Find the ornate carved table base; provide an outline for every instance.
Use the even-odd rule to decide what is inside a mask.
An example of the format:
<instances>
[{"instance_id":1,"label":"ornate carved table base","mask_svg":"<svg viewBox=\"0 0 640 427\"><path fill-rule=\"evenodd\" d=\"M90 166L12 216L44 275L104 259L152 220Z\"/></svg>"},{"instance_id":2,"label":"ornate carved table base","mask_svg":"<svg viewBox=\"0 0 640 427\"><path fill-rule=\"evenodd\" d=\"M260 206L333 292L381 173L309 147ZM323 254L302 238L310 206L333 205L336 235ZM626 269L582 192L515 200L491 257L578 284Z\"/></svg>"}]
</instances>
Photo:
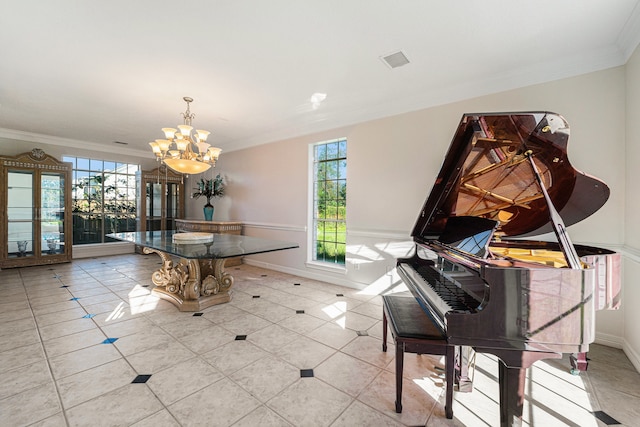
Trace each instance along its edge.
<instances>
[{"instance_id":1,"label":"ornate carved table base","mask_svg":"<svg viewBox=\"0 0 640 427\"><path fill-rule=\"evenodd\" d=\"M225 259L188 259L182 258L175 264L170 255L159 250L146 247L142 250L145 254L156 253L162 258L163 266L152 274L152 281L156 287L152 290L153 294L176 305L180 311L191 312L199 311L216 304L225 303L231 300L232 293L231 288L234 281L232 276L224 272Z\"/></svg>"}]
</instances>

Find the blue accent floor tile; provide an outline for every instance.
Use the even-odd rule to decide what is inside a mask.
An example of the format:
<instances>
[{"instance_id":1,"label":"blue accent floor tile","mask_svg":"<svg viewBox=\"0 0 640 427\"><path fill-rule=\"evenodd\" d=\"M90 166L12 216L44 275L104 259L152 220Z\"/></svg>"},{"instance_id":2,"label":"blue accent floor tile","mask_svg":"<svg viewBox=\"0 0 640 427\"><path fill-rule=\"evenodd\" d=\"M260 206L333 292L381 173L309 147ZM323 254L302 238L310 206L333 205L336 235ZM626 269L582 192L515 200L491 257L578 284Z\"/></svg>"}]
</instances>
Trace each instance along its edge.
<instances>
[{"instance_id":1,"label":"blue accent floor tile","mask_svg":"<svg viewBox=\"0 0 640 427\"><path fill-rule=\"evenodd\" d=\"M92 318L96 315L94 314L87 314L82 317L84 318Z\"/></svg>"},{"instance_id":2,"label":"blue accent floor tile","mask_svg":"<svg viewBox=\"0 0 640 427\"><path fill-rule=\"evenodd\" d=\"M74 297L69 299L71 301L76 301L80 299L78 297Z\"/></svg>"},{"instance_id":3,"label":"blue accent floor tile","mask_svg":"<svg viewBox=\"0 0 640 427\"><path fill-rule=\"evenodd\" d=\"M109 338L105 339L102 343L103 344L111 344L118 340L118 338Z\"/></svg>"}]
</instances>

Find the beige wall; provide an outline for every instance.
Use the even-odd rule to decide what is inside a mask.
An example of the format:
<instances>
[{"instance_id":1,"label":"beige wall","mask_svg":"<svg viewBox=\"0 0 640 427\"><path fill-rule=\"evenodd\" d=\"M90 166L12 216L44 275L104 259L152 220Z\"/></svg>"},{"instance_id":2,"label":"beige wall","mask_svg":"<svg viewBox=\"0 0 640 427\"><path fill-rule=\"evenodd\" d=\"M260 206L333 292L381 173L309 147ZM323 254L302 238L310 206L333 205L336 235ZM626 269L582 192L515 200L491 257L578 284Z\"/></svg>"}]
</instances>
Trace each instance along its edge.
<instances>
[{"instance_id":1,"label":"beige wall","mask_svg":"<svg viewBox=\"0 0 640 427\"><path fill-rule=\"evenodd\" d=\"M637 279L640 275L640 225L638 212L640 208L640 189L638 185L640 181L640 130L638 126L638 117L640 117L640 51L637 49L626 65L626 140L625 167L626 173L625 212L625 247L627 254L624 260L623 293L625 307L624 314L624 327L622 333L624 337L624 350L640 371L640 366L637 362L640 358L640 311L636 308L640 302L640 288L637 284Z\"/></svg>"},{"instance_id":2,"label":"beige wall","mask_svg":"<svg viewBox=\"0 0 640 427\"><path fill-rule=\"evenodd\" d=\"M574 167L605 181L612 190L608 203L594 215L569 229L574 242L622 250L625 239L625 171L625 67L619 67L603 71L386 118L331 131L222 154L217 170L229 179L228 196L215 202L217 219L242 220L250 225L244 229L246 234L299 242L300 246L297 250L252 257L251 262L308 276L359 287L374 286L378 289L393 287L399 283L398 277L387 272L394 267L396 258L404 256L412 248L410 234L419 210L430 190L461 115L470 112L545 110L562 114L570 123L569 157ZM348 137L348 245L346 271L323 271L307 264L308 176L309 144L340 137ZM623 348L623 311L597 313L597 341ZM201 203L192 200L188 205L188 216L201 217ZM640 349L640 336L636 348ZM640 182L639 175L633 182Z\"/></svg>"},{"instance_id":3,"label":"beige wall","mask_svg":"<svg viewBox=\"0 0 640 427\"><path fill-rule=\"evenodd\" d=\"M575 242L619 245L624 243L624 226L625 178L623 165L625 157L625 75L623 66L608 70L546 84L530 87L364 123L350 127L223 154L215 171L224 174L229 183L228 197L215 201L217 219L240 219L245 221L280 224L298 228L307 224L308 146L312 143L344 136L348 137L348 226L351 230L409 235L419 209L429 192L461 115L466 112L546 110L561 113L570 123L569 157L574 167L602 179L612 188L611 197L605 206L590 218L570 228ZM188 216L201 217L201 202L188 201Z\"/></svg>"}]
</instances>

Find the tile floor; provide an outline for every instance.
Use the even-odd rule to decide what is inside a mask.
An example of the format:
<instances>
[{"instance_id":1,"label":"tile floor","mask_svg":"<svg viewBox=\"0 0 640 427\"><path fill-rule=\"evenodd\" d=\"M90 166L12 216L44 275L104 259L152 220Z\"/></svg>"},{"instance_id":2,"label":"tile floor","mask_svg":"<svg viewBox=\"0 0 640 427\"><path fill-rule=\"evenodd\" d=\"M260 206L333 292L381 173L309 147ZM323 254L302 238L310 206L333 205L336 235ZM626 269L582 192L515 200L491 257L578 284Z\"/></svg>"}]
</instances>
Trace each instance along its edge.
<instances>
[{"instance_id":1,"label":"tile floor","mask_svg":"<svg viewBox=\"0 0 640 427\"><path fill-rule=\"evenodd\" d=\"M9 426L346 426L498 426L497 361L492 357L478 354L473 393L455 393L454 420L444 418L442 377L435 368L440 358L406 354L404 375L403 414L394 413L395 394L393 348L386 353L381 352L381 299L377 295L246 265L228 269L235 277L233 301L206 309L200 315L179 312L173 305L150 295L150 273L159 266L158 256L130 255L73 261L69 264L0 271L0 426ZM638 425L640 418L640 377L621 350L592 345L589 372L571 376L567 360L537 362L528 374L524 425L603 426L609 424Z\"/></svg>"}]
</instances>

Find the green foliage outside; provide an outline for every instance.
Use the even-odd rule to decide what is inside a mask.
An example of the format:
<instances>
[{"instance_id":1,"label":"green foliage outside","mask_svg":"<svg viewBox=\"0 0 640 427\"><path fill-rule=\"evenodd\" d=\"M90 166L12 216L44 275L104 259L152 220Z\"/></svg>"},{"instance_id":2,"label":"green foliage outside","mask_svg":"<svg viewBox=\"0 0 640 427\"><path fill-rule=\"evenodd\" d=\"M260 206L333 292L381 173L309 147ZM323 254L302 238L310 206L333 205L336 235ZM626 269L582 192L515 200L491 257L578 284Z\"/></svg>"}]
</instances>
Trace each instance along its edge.
<instances>
[{"instance_id":1,"label":"green foliage outside","mask_svg":"<svg viewBox=\"0 0 640 427\"><path fill-rule=\"evenodd\" d=\"M345 265L346 253L346 150L346 139L316 146L315 161L315 204L316 210L315 214L316 234L316 260Z\"/></svg>"},{"instance_id":2,"label":"green foliage outside","mask_svg":"<svg viewBox=\"0 0 640 427\"><path fill-rule=\"evenodd\" d=\"M72 202L73 222L73 244L101 243L103 239L103 234L128 231L135 231L136 225L136 212L135 187L129 187L133 183L128 182L128 177L121 175L116 179L115 175L106 173L97 173L85 178L77 180L72 186L73 198Z\"/></svg>"},{"instance_id":3,"label":"green foliage outside","mask_svg":"<svg viewBox=\"0 0 640 427\"><path fill-rule=\"evenodd\" d=\"M346 222L333 222L317 221L317 232L316 257L318 261L334 262L340 264L345 264L346 254Z\"/></svg>"}]
</instances>

